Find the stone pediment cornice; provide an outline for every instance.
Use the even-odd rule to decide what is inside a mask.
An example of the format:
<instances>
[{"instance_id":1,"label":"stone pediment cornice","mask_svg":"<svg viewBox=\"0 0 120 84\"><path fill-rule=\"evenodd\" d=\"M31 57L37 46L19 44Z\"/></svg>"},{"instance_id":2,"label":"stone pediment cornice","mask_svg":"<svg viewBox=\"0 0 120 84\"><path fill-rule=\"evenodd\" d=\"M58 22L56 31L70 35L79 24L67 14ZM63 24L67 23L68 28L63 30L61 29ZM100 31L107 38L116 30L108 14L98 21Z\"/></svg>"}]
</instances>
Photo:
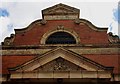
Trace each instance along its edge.
<instances>
[{"instance_id":1,"label":"stone pediment cornice","mask_svg":"<svg viewBox=\"0 0 120 84\"><path fill-rule=\"evenodd\" d=\"M23 64L13 68L9 68L9 71L11 75L10 78L11 79L32 78L64 78L112 78L113 68L115 67L106 67L91 60L78 54L71 51L72 50L67 50L66 48L58 47L58 48L51 50L41 55L36 57L29 61Z\"/></svg>"},{"instance_id":2,"label":"stone pediment cornice","mask_svg":"<svg viewBox=\"0 0 120 84\"><path fill-rule=\"evenodd\" d=\"M58 48L51 50L39 56L38 56L31 60L27 62L26 62L21 65L11 68L9 68L9 71L17 71L17 72L21 71L19 72L24 71L32 71L38 68L39 67L40 67L56 59L61 58L70 62L76 65L77 66L78 66L86 70L91 71L97 71L101 70L99 71L103 70L102 71L106 70L110 71L108 70L112 71L113 69L113 67L107 67L93 61L89 59L74 52L70 50L64 49L66 48L59 47Z\"/></svg>"}]
</instances>

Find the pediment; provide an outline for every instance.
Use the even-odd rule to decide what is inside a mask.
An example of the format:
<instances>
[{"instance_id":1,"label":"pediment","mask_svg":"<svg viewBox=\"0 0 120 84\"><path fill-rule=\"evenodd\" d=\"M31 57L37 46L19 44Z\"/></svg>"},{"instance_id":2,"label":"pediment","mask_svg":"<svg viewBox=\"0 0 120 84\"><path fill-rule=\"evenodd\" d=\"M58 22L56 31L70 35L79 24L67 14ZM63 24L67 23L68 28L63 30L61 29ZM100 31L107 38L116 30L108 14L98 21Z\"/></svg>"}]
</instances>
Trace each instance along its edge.
<instances>
[{"instance_id":1,"label":"pediment","mask_svg":"<svg viewBox=\"0 0 120 84\"><path fill-rule=\"evenodd\" d=\"M94 71L101 71L110 70L111 68L106 67L95 62L82 56L75 53L69 50L59 47L59 48L54 49L47 52L42 55L39 56L19 66L12 68L8 69L11 71L22 72L24 72L22 71L27 72L41 69L42 70L43 68L43 71L46 70L50 71L51 70L57 70L57 68L55 69L55 65L57 67L62 67L61 69L64 71L68 70L72 71L70 70L75 70L75 71L79 70ZM59 60L59 59L63 61L58 62L55 60ZM59 64L63 64L61 65L59 66ZM65 68L67 69L64 69Z\"/></svg>"},{"instance_id":2,"label":"pediment","mask_svg":"<svg viewBox=\"0 0 120 84\"><path fill-rule=\"evenodd\" d=\"M68 6L69 5L61 4L61 3L54 6L47 8L43 10L42 11L42 18L46 20L55 20L68 19L75 19L79 18L79 16L80 10L76 8Z\"/></svg>"},{"instance_id":3,"label":"pediment","mask_svg":"<svg viewBox=\"0 0 120 84\"><path fill-rule=\"evenodd\" d=\"M85 70L85 69L79 66L64 59L64 58L59 57L55 59L39 67L34 70L35 71L72 71Z\"/></svg>"},{"instance_id":4,"label":"pediment","mask_svg":"<svg viewBox=\"0 0 120 84\"><path fill-rule=\"evenodd\" d=\"M73 13L78 13L79 15L79 9L65 5L66 4L60 4L62 3L58 4L54 6L47 8L43 10L42 11L43 14L55 14L60 13L58 14L68 13L66 14Z\"/></svg>"}]
</instances>

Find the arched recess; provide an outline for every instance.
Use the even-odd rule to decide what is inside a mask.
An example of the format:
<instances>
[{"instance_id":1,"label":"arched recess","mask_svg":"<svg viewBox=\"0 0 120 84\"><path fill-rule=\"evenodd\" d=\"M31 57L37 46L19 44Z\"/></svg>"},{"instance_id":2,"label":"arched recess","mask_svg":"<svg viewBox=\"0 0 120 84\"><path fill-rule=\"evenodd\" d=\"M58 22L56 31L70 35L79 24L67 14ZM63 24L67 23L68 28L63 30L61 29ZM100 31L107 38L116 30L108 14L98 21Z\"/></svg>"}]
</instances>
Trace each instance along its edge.
<instances>
[{"instance_id":1,"label":"arched recess","mask_svg":"<svg viewBox=\"0 0 120 84\"><path fill-rule=\"evenodd\" d=\"M70 29L66 28L56 28L58 29L51 30L47 32L43 35L41 40L40 43L42 44L46 44L46 41L49 37L50 36L55 33L60 32L66 32L67 33L73 37L74 37L74 38L76 42L76 44L79 44L80 43L80 39L76 32Z\"/></svg>"},{"instance_id":2,"label":"arched recess","mask_svg":"<svg viewBox=\"0 0 120 84\"><path fill-rule=\"evenodd\" d=\"M45 44L76 44L76 41L74 37L70 34L66 32L56 32L52 34L46 39Z\"/></svg>"}]
</instances>

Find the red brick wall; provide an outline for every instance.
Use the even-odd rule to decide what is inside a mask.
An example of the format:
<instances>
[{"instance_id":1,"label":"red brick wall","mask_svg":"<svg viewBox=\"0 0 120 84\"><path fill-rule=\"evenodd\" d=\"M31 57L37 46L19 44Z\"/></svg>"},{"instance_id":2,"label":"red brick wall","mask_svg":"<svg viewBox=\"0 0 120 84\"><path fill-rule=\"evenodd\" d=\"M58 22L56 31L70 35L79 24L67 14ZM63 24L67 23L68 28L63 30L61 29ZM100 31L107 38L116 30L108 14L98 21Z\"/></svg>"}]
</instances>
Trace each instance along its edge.
<instances>
[{"instance_id":1,"label":"red brick wall","mask_svg":"<svg viewBox=\"0 0 120 84\"><path fill-rule=\"evenodd\" d=\"M3 73L8 74L9 73L8 71L8 67L9 68L15 67L24 63L30 60L36 56L3 56L2 59L2 73L5 74Z\"/></svg>"},{"instance_id":2,"label":"red brick wall","mask_svg":"<svg viewBox=\"0 0 120 84\"><path fill-rule=\"evenodd\" d=\"M33 26L33 28L32 28L28 31L24 33L17 34L15 36L14 45L36 45L40 44L40 41L43 35L48 31L54 29L56 29L58 25L62 25L66 28L72 29L73 30L79 35L80 43L83 44L107 44L109 43L107 35L107 32L105 31L101 31L103 32L99 31L99 32L92 29L86 25L79 25L75 24L73 20L50 20L52 21L47 21L47 24L45 25L38 25L38 24ZM24 34L24 37L23 35Z\"/></svg>"},{"instance_id":3,"label":"red brick wall","mask_svg":"<svg viewBox=\"0 0 120 84\"><path fill-rule=\"evenodd\" d=\"M98 63L107 67L114 67L114 68L113 72L117 74L120 73L119 68L120 67L119 63L119 59L118 58L120 55L114 54L115 55L110 54L112 55L82 55L86 57L87 57L87 58L92 60Z\"/></svg>"}]
</instances>

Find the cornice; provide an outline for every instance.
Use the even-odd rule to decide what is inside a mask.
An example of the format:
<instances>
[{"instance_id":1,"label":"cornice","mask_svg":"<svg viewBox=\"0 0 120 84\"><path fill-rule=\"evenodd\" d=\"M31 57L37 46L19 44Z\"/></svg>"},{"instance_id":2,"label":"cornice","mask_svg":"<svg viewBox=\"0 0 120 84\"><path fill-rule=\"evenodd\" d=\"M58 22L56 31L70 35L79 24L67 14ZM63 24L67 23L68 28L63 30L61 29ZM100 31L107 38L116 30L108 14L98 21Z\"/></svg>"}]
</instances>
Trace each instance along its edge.
<instances>
[{"instance_id":1,"label":"cornice","mask_svg":"<svg viewBox=\"0 0 120 84\"><path fill-rule=\"evenodd\" d=\"M106 34L108 29L107 27L98 27L93 24L89 21L85 19L79 19L79 24L85 23L83 24L86 25L90 28L96 31L106 31Z\"/></svg>"}]
</instances>

